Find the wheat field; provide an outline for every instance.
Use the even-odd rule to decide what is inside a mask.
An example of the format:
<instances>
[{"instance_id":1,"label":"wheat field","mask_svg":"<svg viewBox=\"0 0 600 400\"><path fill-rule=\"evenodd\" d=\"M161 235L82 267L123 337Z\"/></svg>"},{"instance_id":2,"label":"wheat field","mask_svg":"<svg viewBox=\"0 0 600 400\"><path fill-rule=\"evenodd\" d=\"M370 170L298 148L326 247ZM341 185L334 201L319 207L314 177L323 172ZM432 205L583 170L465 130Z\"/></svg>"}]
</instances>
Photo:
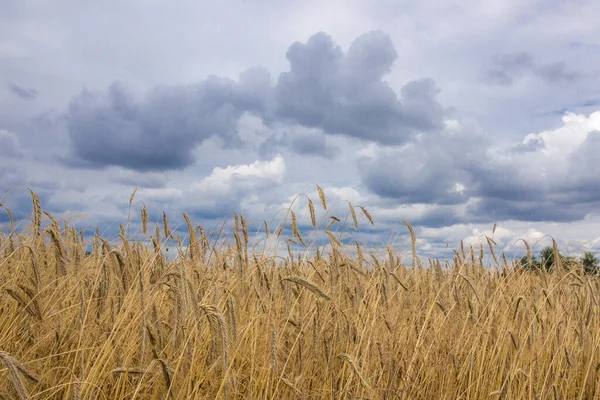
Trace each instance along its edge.
<instances>
[{"instance_id":1,"label":"wheat field","mask_svg":"<svg viewBox=\"0 0 600 400\"><path fill-rule=\"evenodd\" d=\"M298 197L308 205L308 215L297 215L289 208L279 224L262 226L262 244L252 245L256 239L244 217L234 214L232 232L207 232L184 214L188 232L180 236L171 230L165 213L161 224L151 225L147 208L140 209L140 231L134 236L124 220L119 237L106 239L97 234L89 240L69 222L59 221L44 211L36 194L31 192L33 212L27 227L5 229L0 237L0 399L590 399L599 397L600 278L584 274L581 266L559 267L550 272L531 272L520 269L517 263L495 252L493 239L487 238L487 247L458 249L452 261L420 260L410 224L412 256L409 266L389 248L374 252L340 234L341 218L331 215L317 219L315 209L328 210L326 196L319 187L317 199ZM371 224L374 219L365 208L348 206L348 225ZM319 233L329 242L317 248L313 239ZM290 253L283 256L275 250L277 245ZM305 225L315 228L308 234L300 229ZM178 244L167 250L167 239ZM492 262L484 266L484 252Z\"/></svg>"}]
</instances>

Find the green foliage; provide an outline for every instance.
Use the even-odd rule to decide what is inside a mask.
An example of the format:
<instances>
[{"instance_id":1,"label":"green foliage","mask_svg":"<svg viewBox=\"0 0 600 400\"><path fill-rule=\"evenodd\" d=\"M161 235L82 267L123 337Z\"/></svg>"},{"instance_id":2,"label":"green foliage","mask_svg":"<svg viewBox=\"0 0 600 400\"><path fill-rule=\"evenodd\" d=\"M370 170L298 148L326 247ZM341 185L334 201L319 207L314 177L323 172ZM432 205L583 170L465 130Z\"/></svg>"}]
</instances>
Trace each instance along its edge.
<instances>
[{"instance_id":1,"label":"green foliage","mask_svg":"<svg viewBox=\"0 0 600 400\"><path fill-rule=\"evenodd\" d=\"M526 255L521 258L519 262L523 269L531 271L539 271L543 270L550 271L555 263L555 258L553 246L549 246L544 248L541 252L539 262L534 255L530 263ZM561 259L564 260L564 259L561 255Z\"/></svg>"},{"instance_id":2,"label":"green foliage","mask_svg":"<svg viewBox=\"0 0 600 400\"><path fill-rule=\"evenodd\" d=\"M530 263L526 255L519 260L519 264L524 270L533 271L540 271L542 270L551 271L556 262L554 250L552 246L546 246L540 253L540 257L539 262L534 255ZM570 269L578 264L582 264L586 274L595 275L600 275L600 261L592 252L587 252L579 259L573 256L564 256L559 253L561 262L565 268Z\"/></svg>"},{"instance_id":3,"label":"green foliage","mask_svg":"<svg viewBox=\"0 0 600 400\"><path fill-rule=\"evenodd\" d=\"M524 270L532 271L536 271L541 269L541 267L539 261L537 261L535 256L532 256L532 259L530 263L526 254L525 256L524 256L520 259L519 263Z\"/></svg>"},{"instance_id":4,"label":"green foliage","mask_svg":"<svg viewBox=\"0 0 600 400\"><path fill-rule=\"evenodd\" d=\"M581 263L583 264L584 270L587 274L599 274L600 272L599 263L600 265L600 259L596 258L594 254L590 252L586 252L581 259Z\"/></svg>"},{"instance_id":5,"label":"green foliage","mask_svg":"<svg viewBox=\"0 0 600 400\"><path fill-rule=\"evenodd\" d=\"M540 260L541 268L546 269L544 270L550 271L555 264L556 262L555 258L554 249L552 246L547 246L541 251L540 256ZM561 261L564 261L564 259L560 253L559 254Z\"/></svg>"}]
</instances>

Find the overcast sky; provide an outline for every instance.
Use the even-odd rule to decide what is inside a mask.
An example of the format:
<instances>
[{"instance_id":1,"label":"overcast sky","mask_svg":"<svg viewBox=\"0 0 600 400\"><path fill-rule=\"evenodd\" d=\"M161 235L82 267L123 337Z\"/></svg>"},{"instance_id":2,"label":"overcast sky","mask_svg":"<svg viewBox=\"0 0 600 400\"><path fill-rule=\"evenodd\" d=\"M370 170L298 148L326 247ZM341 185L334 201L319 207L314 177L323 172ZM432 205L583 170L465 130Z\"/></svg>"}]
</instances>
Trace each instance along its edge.
<instances>
[{"instance_id":1,"label":"overcast sky","mask_svg":"<svg viewBox=\"0 0 600 400\"><path fill-rule=\"evenodd\" d=\"M163 210L177 222L184 211L209 230L223 217L241 212L257 228L303 190L317 200L312 181L323 186L332 204L342 199L368 208L375 219L375 228L363 223L358 239L375 246L391 243L401 252L410 252L403 219L416 228L421 255L435 256L458 246L461 238L471 244L497 224L495 239L508 256L519 255L522 247L512 245L519 237L532 241L551 234L565 252L600 251L600 23L600 2L592 0L554 1L360 1L182 1L136 0L113 2L4 0L0 2L0 197L13 187L28 186L40 194L44 208L60 216L88 214L82 222L116 235L119 223L127 220L129 195L137 186L136 213L143 203L149 207L152 220L159 220ZM25 191L19 190L5 201L19 219L28 217L31 208ZM299 199L298 208L303 223L308 223L305 200ZM341 202L334 215L345 218L346 210Z\"/></svg>"}]
</instances>

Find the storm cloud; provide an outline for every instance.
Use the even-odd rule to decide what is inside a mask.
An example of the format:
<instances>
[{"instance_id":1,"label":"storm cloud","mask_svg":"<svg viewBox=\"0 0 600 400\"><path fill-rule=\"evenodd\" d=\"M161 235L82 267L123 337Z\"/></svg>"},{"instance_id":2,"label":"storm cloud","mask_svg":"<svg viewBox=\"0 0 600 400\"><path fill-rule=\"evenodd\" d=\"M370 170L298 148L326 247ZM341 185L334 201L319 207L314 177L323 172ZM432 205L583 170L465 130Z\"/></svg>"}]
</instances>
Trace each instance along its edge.
<instances>
[{"instance_id":1,"label":"storm cloud","mask_svg":"<svg viewBox=\"0 0 600 400\"><path fill-rule=\"evenodd\" d=\"M392 198L402 203L460 204L467 201L470 195L470 185L472 178L470 170L473 166L486 160L486 154L489 144L489 137L480 132L476 126L466 123L462 125L455 121L448 124L443 132L435 135L422 135L417 141L401 147L391 148L378 148L358 160L358 164L362 179L368 189L385 198Z\"/></svg>"},{"instance_id":2,"label":"storm cloud","mask_svg":"<svg viewBox=\"0 0 600 400\"><path fill-rule=\"evenodd\" d=\"M341 150L331 142L330 138L319 129L315 128L308 128L298 125L292 126L280 126L274 129L278 132L272 134L260 144L258 150L262 158L269 158L281 151L288 150L302 156L311 156L332 159L338 155Z\"/></svg>"},{"instance_id":3,"label":"storm cloud","mask_svg":"<svg viewBox=\"0 0 600 400\"><path fill-rule=\"evenodd\" d=\"M318 33L312 36L306 44L295 42L288 51L286 56L290 63L290 71L281 74L275 91L277 115L298 124L311 127L317 127L330 134L340 134L385 144L403 144L414 138L417 133L434 131L442 126L443 110L435 98L439 92L432 79L426 79L408 83L402 88L399 97L383 78L390 70L397 57L397 53L389 36L381 32L372 32L356 38L345 55L326 33Z\"/></svg>"},{"instance_id":4,"label":"storm cloud","mask_svg":"<svg viewBox=\"0 0 600 400\"><path fill-rule=\"evenodd\" d=\"M185 168L194 162L193 149L209 137L219 137L226 147L244 146L235 125L244 113L250 113L261 117L267 125L294 126L320 129L324 134L341 135L386 144L404 144L422 132L434 132L442 127L443 109L436 99L439 90L432 79L413 80L402 87L399 96L383 79L397 58L397 53L389 36L381 32L372 32L356 38L346 54L324 32L311 36L305 44L294 42L287 52L290 70L281 74L273 87L267 69L256 67L242 73L238 81L212 76L196 84L156 87L140 99L136 99L122 83L116 82L103 93L96 93L85 90L72 99L68 112L68 127L74 158L80 161L69 164L95 166L114 165L141 171ZM305 134L289 137L284 140L296 153L333 156L336 152L320 134Z\"/></svg>"},{"instance_id":5,"label":"storm cloud","mask_svg":"<svg viewBox=\"0 0 600 400\"><path fill-rule=\"evenodd\" d=\"M435 137L424 137L412 144L399 148L379 148L358 160L363 183L373 192L384 198L393 199L401 203L411 203L461 206L463 210L461 221L493 222L497 220L543 221L568 222L580 220L600 207L600 167L597 161L597 155L600 149L600 111L588 116L568 115L563 118L563 126L553 130L529 135L520 143L499 148L490 138L475 129L456 122L449 124L443 134Z\"/></svg>"},{"instance_id":6,"label":"storm cloud","mask_svg":"<svg viewBox=\"0 0 600 400\"><path fill-rule=\"evenodd\" d=\"M197 84L189 85L156 87L141 100L135 100L122 84L116 83L110 86L105 93L82 92L71 101L68 112L68 126L73 152L76 158L98 165L115 165L137 170L160 170L184 168L193 162L192 149L214 135L222 139L226 147L242 145L236 130L236 123L244 112L264 113L265 109L265 97L269 90L269 74L261 69L253 69L242 73L238 82L213 76Z\"/></svg>"}]
</instances>

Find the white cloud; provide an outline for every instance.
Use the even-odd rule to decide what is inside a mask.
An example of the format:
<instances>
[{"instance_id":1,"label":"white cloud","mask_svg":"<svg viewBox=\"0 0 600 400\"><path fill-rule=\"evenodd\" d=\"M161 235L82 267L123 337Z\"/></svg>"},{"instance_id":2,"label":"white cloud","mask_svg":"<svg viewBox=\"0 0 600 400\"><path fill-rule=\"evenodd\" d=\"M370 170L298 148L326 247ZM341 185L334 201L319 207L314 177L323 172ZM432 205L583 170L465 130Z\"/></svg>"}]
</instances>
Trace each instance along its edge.
<instances>
[{"instance_id":1,"label":"white cloud","mask_svg":"<svg viewBox=\"0 0 600 400\"><path fill-rule=\"evenodd\" d=\"M519 145L511 147L514 149L529 149L515 152L496 149L491 149L491 154L500 164L508 167L518 174L513 179L536 187L542 183L548 187L564 187L567 183L575 185L580 184L579 180L595 180L599 178L593 176L595 162L589 158L595 156L589 156L591 149L586 148L590 132L600 131L600 110L587 115L568 112L562 117L562 125L556 128L528 134Z\"/></svg>"},{"instance_id":2,"label":"white cloud","mask_svg":"<svg viewBox=\"0 0 600 400\"><path fill-rule=\"evenodd\" d=\"M568 111L562 118L563 126L554 130L544 131L538 134L528 135L523 142L531 141L532 137L541 138L545 144L545 148L540 149L539 152L544 155L556 159L556 157L563 158L574 151L578 149L585 140L589 132L600 130L600 111L596 111L587 117L583 114L576 114Z\"/></svg>"},{"instance_id":3,"label":"white cloud","mask_svg":"<svg viewBox=\"0 0 600 400\"><path fill-rule=\"evenodd\" d=\"M191 189L199 191L206 191L210 193L221 194L225 194L234 189L239 190L240 187L247 190L251 190L256 186L260 186L266 182L281 183L285 172L285 161L282 155L279 154L270 161L260 161L258 160L251 164L245 165L235 165L224 168L214 168L212 174L197 183L192 184Z\"/></svg>"}]
</instances>

